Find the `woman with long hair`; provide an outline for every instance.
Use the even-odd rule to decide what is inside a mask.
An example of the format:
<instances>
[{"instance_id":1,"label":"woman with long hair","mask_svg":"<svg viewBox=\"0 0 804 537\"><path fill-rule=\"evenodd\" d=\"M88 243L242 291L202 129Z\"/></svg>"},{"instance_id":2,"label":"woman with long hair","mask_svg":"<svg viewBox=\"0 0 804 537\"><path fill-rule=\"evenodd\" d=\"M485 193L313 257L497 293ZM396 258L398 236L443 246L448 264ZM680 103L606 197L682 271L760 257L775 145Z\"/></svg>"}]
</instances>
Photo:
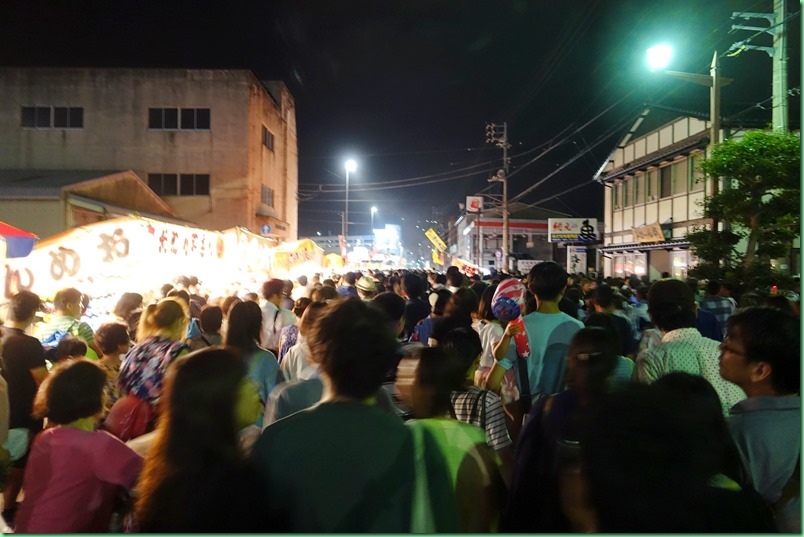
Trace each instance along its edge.
<instances>
[{"instance_id":1,"label":"woman with long hair","mask_svg":"<svg viewBox=\"0 0 804 537\"><path fill-rule=\"evenodd\" d=\"M615 368L618 358L617 343L611 332L597 327L587 327L577 332L570 343L566 359L565 391L552 395L547 395L535 401L527 422L523 426L516 448L514 477L502 529L505 532L548 532L585 531L585 527L577 526L578 521L571 518L562 501L562 486L567 470L576 468L580 457L580 443L590 415L609 388L608 380Z\"/></svg>"},{"instance_id":2,"label":"woman with long hair","mask_svg":"<svg viewBox=\"0 0 804 537\"><path fill-rule=\"evenodd\" d=\"M137 499L134 510L134 525L139 532L209 532L230 533L280 530L261 512L267 504L263 490L238 448L238 430L256 421L260 405L254 384L248 380L246 367L236 350L223 347L209 347L192 353L174 364L169 372L155 439L146 461L137 489Z\"/></svg>"},{"instance_id":3,"label":"woman with long hair","mask_svg":"<svg viewBox=\"0 0 804 537\"><path fill-rule=\"evenodd\" d=\"M189 320L189 312L184 302L178 298L167 297L154 304L148 305L143 312L138 330L137 344L129 350L122 362L118 377L118 386L122 395L132 394L155 407L162 393L164 375L168 366L180 355L186 353L188 349L184 342Z\"/></svg>"},{"instance_id":4,"label":"woman with long hair","mask_svg":"<svg viewBox=\"0 0 804 537\"><path fill-rule=\"evenodd\" d=\"M263 407L270 393L276 385L284 380L277 360L274 354L260 346L263 316L259 305L249 300L233 305L229 315L229 325L225 341L226 345L238 350L242 356L248 372L248 377L255 384ZM262 423L262 413L254 423L260 427Z\"/></svg>"}]
</instances>

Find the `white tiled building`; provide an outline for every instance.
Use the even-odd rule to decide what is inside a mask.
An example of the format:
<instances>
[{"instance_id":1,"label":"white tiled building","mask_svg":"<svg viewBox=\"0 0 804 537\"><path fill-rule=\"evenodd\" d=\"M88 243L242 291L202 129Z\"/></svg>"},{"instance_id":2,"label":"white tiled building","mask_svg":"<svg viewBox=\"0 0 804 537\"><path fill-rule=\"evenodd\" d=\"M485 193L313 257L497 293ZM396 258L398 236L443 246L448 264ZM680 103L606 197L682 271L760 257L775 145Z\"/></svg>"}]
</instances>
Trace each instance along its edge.
<instances>
[{"instance_id":1,"label":"white tiled building","mask_svg":"<svg viewBox=\"0 0 804 537\"><path fill-rule=\"evenodd\" d=\"M604 245L597 250L602 255L600 265L605 275L624 277L633 274L639 276L646 275L652 280L660 278L662 272L668 272L672 277L683 278L696 261L684 236L695 227L712 222L703 218L702 200L709 189L709 181L699 169L709 138L709 126L707 122L691 117L682 117L633 139L630 134L618 144L597 179L607 187L604 208Z\"/></svg>"}]
</instances>

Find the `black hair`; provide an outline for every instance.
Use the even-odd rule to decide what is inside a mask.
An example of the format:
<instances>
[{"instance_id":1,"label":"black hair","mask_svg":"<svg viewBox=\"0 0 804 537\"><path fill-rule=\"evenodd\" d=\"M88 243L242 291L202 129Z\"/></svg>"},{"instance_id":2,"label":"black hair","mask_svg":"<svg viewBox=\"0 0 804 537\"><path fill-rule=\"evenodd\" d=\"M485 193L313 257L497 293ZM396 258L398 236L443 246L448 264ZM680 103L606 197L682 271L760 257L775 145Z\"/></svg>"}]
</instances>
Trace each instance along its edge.
<instances>
[{"instance_id":1,"label":"black hair","mask_svg":"<svg viewBox=\"0 0 804 537\"><path fill-rule=\"evenodd\" d=\"M107 375L103 368L95 362L84 358L78 358L61 361L52 371L40 387L33 405L33 415L37 418L47 418L49 422L56 424L63 425L98 414L103 410L105 400L103 391L107 380Z\"/></svg>"},{"instance_id":2,"label":"black hair","mask_svg":"<svg viewBox=\"0 0 804 537\"><path fill-rule=\"evenodd\" d=\"M445 352L451 355L455 358L455 364L457 368L456 374L461 381L458 385L462 385L462 379L465 378L468 369L483 351L482 343L478 334L473 328L459 327L451 330L439 340L439 346L443 348Z\"/></svg>"},{"instance_id":3,"label":"black hair","mask_svg":"<svg viewBox=\"0 0 804 537\"><path fill-rule=\"evenodd\" d=\"M327 304L327 308L313 325L306 336L311 352L311 360L319 364L321 373L326 375L336 394L362 400L372 396L380 386L386 374L396 361L397 342L385 319L360 299L351 297Z\"/></svg>"},{"instance_id":4,"label":"black hair","mask_svg":"<svg viewBox=\"0 0 804 537\"><path fill-rule=\"evenodd\" d=\"M397 323L405 315L405 299L402 297L392 292L383 292L374 297L369 303L372 308L382 313L386 321L390 323Z\"/></svg>"},{"instance_id":5,"label":"black hair","mask_svg":"<svg viewBox=\"0 0 804 537\"><path fill-rule=\"evenodd\" d=\"M19 322L25 321L33 317L41 305L41 300L39 296L31 291L23 290L14 295L11 300L8 310L9 320Z\"/></svg>"},{"instance_id":6,"label":"black hair","mask_svg":"<svg viewBox=\"0 0 804 537\"><path fill-rule=\"evenodd\" d=\"M792 314L775 308L759 306L739 310L727 320L727 334L738 333L744 348L745 359L750 362L767 362L771 367L771 383L778 392L784 394L800 393L801 368L800 355L800 329L799 320Z\"/></svg>"},{"instance_id":7,"label":"black hair","mask_svg":"<svg viewBox=\"0 0 804 537\"><path fill-rule=\"evenodd\" d=\"M120 323L113 322L101 325L95 332L94 337L94 341L103 354L108 354L117 350L122 345L131 343L127 326Z\"/></svg>"},{"instance_id":8,"label":"black hair","mask_svg":"<svg viewBox=\"0 0 804 537\"><path fill-rule=\"evenodd\" d=\"M567 280L568 276L565 270L555 262L549 261L536 264L531 269L527 277L528 288L536 297L539 301L553 301L557 300L564 289L567 285Z\"/></svg>"},{"instance_id":9,"label":"black hair","mask_svg":"<svg viewBox=\"0 0 804 537\"><path fill-rule=\"evenodd\" d=\"M201 329L204 333L216 333L221 329L223 316L222 309L218 306L205 305L201 310L199 316L199 322Z\"/></svg>"},{"instance_id":10,"label":"black hair","mask_svg":"<svg viewBox=\"0 0 804 537\"><path fill-rule=\"evenodd\" d=\"M425 288L425 282L420 277L413 273L407 271L402 278L402 287L405 293L411 298L421 298Z\"/></svg>"}]
</instances>

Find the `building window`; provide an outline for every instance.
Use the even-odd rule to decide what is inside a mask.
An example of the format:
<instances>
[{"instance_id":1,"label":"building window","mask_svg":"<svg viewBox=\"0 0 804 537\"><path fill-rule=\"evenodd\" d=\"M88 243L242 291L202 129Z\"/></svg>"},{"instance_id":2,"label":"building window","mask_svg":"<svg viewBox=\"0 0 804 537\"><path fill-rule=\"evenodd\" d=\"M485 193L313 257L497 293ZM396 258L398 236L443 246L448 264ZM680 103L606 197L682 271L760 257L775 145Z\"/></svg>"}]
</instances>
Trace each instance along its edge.
<instances>
[{"instance_id":1,"label":"building window","mask_svg":"<svg viewBox=\"0 0 804 537\"><path fill-rule=\"evenodd\" d=\"M670 197L672 194L672 168L669 166L667 166L659 169L659 197L662 198Z\"/></svg>"},{"instance_id":2,"label":"building window","mask_svg":"<svg viewBox=\"0 0 804 537\"><path fill-rule=\"evenodd\" d=\"M621 182L615 182L612 189L612 203L613 209L617 210L621 209Z\"/></svg>"},{"instance_id":3,"label":"building window","mask_svg":"<svg viewBox=\"0 0 804 537\"><path fill-rule=\"evenodd\" d=\"M704 190L705 186L705 178L703 172L699 169L702 161L702 157L701 153L697 153L690 156L688 160L689 164L689 175L690 179L689 188L690 193Z\"/></svg>"},{"instance_id":4,"label":"building window","mask_svg":"<svg viewBox=\"0 0 804 537\"><path fill-rule=\"evenodd\" d=\"M657 169L652 169L647 172L646 179L646 189L645 189L647 201L655 201L657 196Z\"/></svg>"},{"instance_id":5,"label":"building window","mask_svg":"<svg viewBox=\"0 0 804 537\"><path fill-rule=\"evenodd\" d=\"M22 107L21 118L21 126L27 128L46 128L69 129L83 129L83 107L64 107L36 106L34 107Z\"/></svg>"},{"instance_id":6,"label":"building window","mask_svg":"<svg viewBox=\"0 0 804 537\"><path fill-rule=\"evenodd\" d=\"M211 122L210 108L149 108L148 115L148 128L156 130L209 130Z\"/></svg>"},{"instance_id":7,"label":"building window","mask_svg":"<svg viewBox=\"0 0 804 537\"><path fill-rule=\"evenodd\" d=\"M634 177L634 204L641 204L645 202L645 174L640 174Z\"/></svg>"},{"instance_id":8,"label":"building window","mask_svg":"<svg viewBox=\"0 0 804 537\"><path fill-rule=\"evenodd\" d=\"M678 161L672 164L673 186L673 194L675 195L682 194L687 192L688 175L687 166L687 161L685 158L684 160Z\"/></svg>"},{"instance_id":9,"label":"building window","mask_svg":"<svg viewBox=\"0 0 804 537\"><path fill-rule=\"evenodd\" d=\"M274 136L272 132L268 130L264 125L262 128L262 144L272 152L274 151Z\"/></svg>"},{"instance_id":10,"label":"building window","mask_svg":"<svg viewBox=\"0 0 804 537\"><path fill-rule=\"evenodd\" d=\"M266 205L270 207L274 207L274 190L264 185L261 185L261 203Z\"/></svg>"},{"instance_id":11,"label":"building window","mask_svg":"<svg viewBox=\"0 0 804 537\"><path fill-rule=\"evenodd\" d=\"M209 174L148 174L148 185L157 195L164 196L208 196L210 193L210 178Z\"/></svg>"},{"instance_id":12,"label":"building window","mask_svg":"<svg viewBox=\"0 0 804 537\"><path fill-rule=\"evenodd\" d=\"M623 207L627 207L631 206L632 198L631 194L632 184L632 178L626 178L623 182Z\"/></svg>"}]
</instances>

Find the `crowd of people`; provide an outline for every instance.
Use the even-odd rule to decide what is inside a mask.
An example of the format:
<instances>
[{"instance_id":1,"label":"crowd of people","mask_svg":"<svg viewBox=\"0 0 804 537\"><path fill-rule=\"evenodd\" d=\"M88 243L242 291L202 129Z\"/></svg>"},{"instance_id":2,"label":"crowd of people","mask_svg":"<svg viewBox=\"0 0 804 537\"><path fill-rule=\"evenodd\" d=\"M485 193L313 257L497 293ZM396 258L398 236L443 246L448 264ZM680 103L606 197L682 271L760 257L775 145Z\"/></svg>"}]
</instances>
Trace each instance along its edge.
<instances>
[{"instance_id":1,"label":"crowd of people","mask_svg":"<svg viewBox=\"0 0 804 537\"><path fill-rule=\"evenodd\" d=\"M48 312L37 294L22 290L5 305L0 343L0 472L4 523L16 532L576 532L800 532L800 452L801 444L799 291L765 293L715 281L637 278L591 278L569 274L555 262L537 263L527 275L466 276L453 266L443 273L401 270L303 276L294 281L270 279L259 288L230 296L207 296L195 278L181 277L163 287L153 301L136 290L123 294L108 317L90 324L85 315L92 299L74 287L58 291ZM521 286L524 309L518 319L498 318L497 289L510 283Z\"/></svg>"}]
</instances>

